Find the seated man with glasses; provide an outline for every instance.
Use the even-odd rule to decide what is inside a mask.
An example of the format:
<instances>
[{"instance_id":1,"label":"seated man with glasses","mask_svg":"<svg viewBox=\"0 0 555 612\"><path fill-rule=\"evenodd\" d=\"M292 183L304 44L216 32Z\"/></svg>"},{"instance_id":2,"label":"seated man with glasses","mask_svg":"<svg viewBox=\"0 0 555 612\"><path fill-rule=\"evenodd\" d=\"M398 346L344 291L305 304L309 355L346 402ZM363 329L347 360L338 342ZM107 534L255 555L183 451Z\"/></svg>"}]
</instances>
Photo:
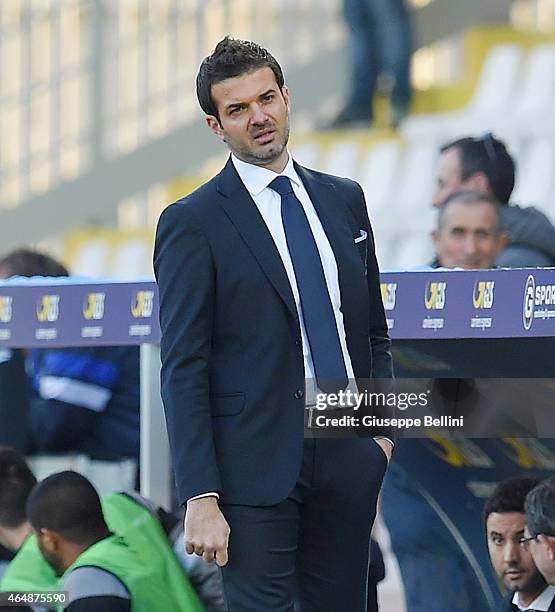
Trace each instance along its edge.
<instances>
[{"instance_id":1,"label":"seated man with glasses","mask_svg":"<svg viewBox=\"0 0 555 612\"><path fill-rule=\"evenodd\" d=\"M539 482L537 478L521 477L501 482L487 501L484 508L484 519L489 553L492 565L497 575L510 593L498 612L522 611L531 612L555 612L555 587L548 585L536 565L525 538L525 517L524 508L526 496Z\"/></svg>"},{"instance_id":2,"label":"seated man with glasses","mask_svg":"<svg viewBox=\"0 0 555 612\"><path fill-rule=\"evenodd\" d=\"M528 493L525 503L526 530L525 535L521 540L521 544L529 548L535 563L545 579L551 586L555 584L555 476L541 483ZM555 593L555 586L550 587Z\"/></svg>"},{"instance_id":3,"label":"seated man with glasses","mask_svg":"<svg viewBox=\"0 0 555 612\"><path fill-rule=\"evenodd\" d=\"M433 201L434 207L441 208L450 195L456 191L467 190L486 192L501 204L500 214L502 230L510 236L510 242L497 259L497 266L502 267L542 267L555 265L555 228L544 214L533 207L522 207L509 203L515 183L515 164L504 143L494 137L490 132L479 138L467 137L456 140L445 145L441 149L437 172L437 186Z\"/></svg>"}]
</instances>

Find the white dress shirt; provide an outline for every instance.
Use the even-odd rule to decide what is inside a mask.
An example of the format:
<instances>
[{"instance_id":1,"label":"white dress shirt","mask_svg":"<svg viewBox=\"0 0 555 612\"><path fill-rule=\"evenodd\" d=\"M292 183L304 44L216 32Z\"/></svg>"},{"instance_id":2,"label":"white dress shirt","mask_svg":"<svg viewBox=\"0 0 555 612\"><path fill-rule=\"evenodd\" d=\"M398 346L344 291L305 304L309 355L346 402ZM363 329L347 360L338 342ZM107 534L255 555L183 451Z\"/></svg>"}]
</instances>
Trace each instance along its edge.
<instances>
[{"instance_id":1,"label":"white dress shirt","mask_svg":"<svg viewBox=\"0 0 555 612\"><path fill-rule=\"evenodd\" d=\"M518 592L516 592L511 602L518 607L520 611L533 610L543 612L547 612L555 596L555 586L547 586L545 590L528 606L523 606L520 602L520 596Z\"/></svg>"},{"instance_id":2,"label":"white dress shirt","mask_svg":"<svg viewBox=\"0 0 555 612\"><path fill-rule=\"evenodd\" d=\"M347 346L341 303L337 264L332 249L313 204L300 178L294 168L291 155L284 170L278 174L271 170L244 162L232 155L232 161L243 183L250 194L267 226L282 259L296 304L301 330L305 371L305 379L315 380L314 367L300 303L299 291L290 254L287 245L281 214L281 196L268 186L278 176L285 176L290 179L293 190L303 207L318 249L333 310L348 379L354 379L353 369Z\"/></svg>"},{"instance_id":3,"label":"white dress shirt","mask_svg":"<svg viewBox=\"0 0 555 612\"><path fill-rule=\"evenodd\" d=\"M337 265L334 254L316 211L302 182L294 168L293 161L290 155L284 170L280 173L242 161L232 154L231 159L240 178L256 205L274 241L284 266L295 301L301 330L305 375L307 382L307 403L312 402L317 388L309 388L308 381L315 381L314 367L301 307L298 287L290 254L287 245L281 214L281 196L268 186L279 175L289 178L295 195L300 201L306 215L318 249L335 318L339 339L350 387L355 393L354 373L347 345L343 317ZM190 498L188 501L208 496L220 497L213 491ZM374 439L386 439L393 447L393 441L383 436L378 436Z\"/></svg>"}]
</instances>

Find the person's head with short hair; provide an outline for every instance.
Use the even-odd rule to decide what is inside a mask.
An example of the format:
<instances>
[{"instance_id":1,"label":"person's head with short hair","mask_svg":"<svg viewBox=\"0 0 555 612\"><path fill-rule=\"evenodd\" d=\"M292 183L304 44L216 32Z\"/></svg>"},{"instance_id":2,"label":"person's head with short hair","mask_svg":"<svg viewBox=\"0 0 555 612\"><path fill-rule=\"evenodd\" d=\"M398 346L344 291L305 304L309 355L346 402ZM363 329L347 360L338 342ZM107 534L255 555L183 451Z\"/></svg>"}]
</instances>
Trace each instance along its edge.
<instances>
[{"instance_id":1,"label":"person's head with short hair","mask_svg":"<svg viewBox=\"0 0 555 612\"><path fill-rule=\"evenodd\" d=\"M213 53L204 59L197 75L196 84L198 101L206 116L207 125L219 139L226 143L231 152L242 161L281 172L288 159L286 148L289 136L289 93L284 81L282 69L274 57L264 48L253 42L233 39L227 36L217 44Z\"/></svg>"},{"instance_id":2,"label":"person's head with short hair","mask_svg":"<svg viewBox=\"0 0 555 612\"><path fill-rule=\"evenodd\" d=\"M489 193L502 205L508 204L515 182L515 163L504 143L489 133L481 137L466 137L455 140L443 146L440 151L437 174L437 188L433 200L433 206L440 208L449 196L456 191L465 190L473 190Z\"/></svg>"},{"instance_id":3,"label":"person's head with short hair","mask_svg":"<svg viewBox=\"0 0 555 612\"><path fill-rule=\"evenodd\" d=\"M0 258L0 278L8 278L12 276L19 276L30 277L34 276L55 277L68 277L69 273L65 266L48 254L30 249L21 248L12 251Z\"/></svg>"},{"instance_id":4,"label":"person's head with short hair","mask_svg":"<svg viewBox=\"0 0 555 612\"><path fill-rule=\"evenodd\" d=\"M530 552L520 544L525 528L525 519L524 508L526 496L538 483L540 479L529 477L520 477L507 480L498 484L493 493L486 502L483 513L490 559L496 574L510 592L518 592L521 605L528 606L547 587L546 583L535 564Z\"/></svg>"},{"instance_id":5,"label":"person's head with short hair","mask_svg":"<svg viewBox=\"0 0 555 612\"><path fill-rule=\"evenodd\" d=\"M30 532L30 527L26 517L26 502L37 481L33 473L28 466L22 454L15 449L8 447L0 447L0 544L11 550L17 551Z\"/></svg>"},{"instance_id":6,"label":"person's head with short hair","mask_svg":"<svg viewBox=\"0 0 555 612\"><path fill-rule=\"evenodd\" d=\"M501 231L498 204L492 196L484 192L462 191L451 194L438 213L436 229L432 233L432 238L439 266L448 268L483 269L494 267L496 258L507 244L507 236Z\"/></svg>"},{"instance_id":7,"label":"person's head with short hair","mask_svg":"<svg viewBox=\"0 0 555 612\"><path fill-rule=\"evenodd\" d=\"M538 568L549 584L555 585L555 476L540 483L527 494L525 505L526 527L525 539L529 538L523 545L528 546Z\"/></svg>"},{"instance_id":8,"label":"person's head with short hair","mask_svg":"<svg viewBox=\"0 0 555 612\"><path fill-rule=\"evenodd\" d=\"M29 496L27 503L27 517L36 535L39 548L42 554L60 577L84 551L97 542L109 536L110 532L105 521L99 496L94 487L84 476L72 471L64 471L50 476L37 484Z\"/></svg>"}]
</instances>

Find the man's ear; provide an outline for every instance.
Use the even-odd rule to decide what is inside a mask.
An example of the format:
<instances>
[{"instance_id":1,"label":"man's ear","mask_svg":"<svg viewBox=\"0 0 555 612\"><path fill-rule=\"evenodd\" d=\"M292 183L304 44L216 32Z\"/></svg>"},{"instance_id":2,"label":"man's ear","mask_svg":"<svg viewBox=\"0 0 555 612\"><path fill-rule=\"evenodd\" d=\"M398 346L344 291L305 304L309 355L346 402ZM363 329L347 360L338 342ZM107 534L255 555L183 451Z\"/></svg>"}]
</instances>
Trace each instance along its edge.
<instances>
[{"instance_id":1,"label":"man's ear","mask_svg":"<svg viewBox=\"0 0 555 612\"><path fill-rule=\"evenodd\" d=\"M555 536L550 536L542 534L538 534L538 539L539 543L544 543L547 548L549 557L552 562L555 562Z\"/></svg>"},{"instance_id":2,"label":"man's ear","mask_svg":"<svg viewBox=\"0 0 555 612\"><path fill-rule=\"evenodd\" d=\"M438 245L437 244L439 240L440 234L439 230L436 229L431 232L431 238L434 245Z\"/></svg>"},{"instance_id":3,"label":"man's ear","mask_svg":"<svg viewBox=\"0 0 555 612\"><path fill-rule=\"evenodd\" d=\"M47 548L49 551L54 552L58 550L60 546L61 539L58 533L42 527L41 532L41 540L43 547Z\"/></svg>"},{"instance_id":4,"label":"man's ear","mask_svg":"<svg viewBox=\"0 0 555 612\"><path fill-rule=\"evenodd\" d=\"M499 235L498 241L498 245L497 254L498 255L509 245L510 241L510 236L505 232L501 232Z\"/></svg>"},{"instance_id":5,"label":"man's ear","mask_svg":"<svg viewBox=\"0 0 555 612\"><path fill-rule=\"evenodd\" d=\"M290 93L288 88L285 84L281 89L284 100L289 110L290 110Z\"/></svg>"},{"instance_id":6,"label":"man's ear","mask_svg":"<svg viewBox=\"0 0 555 612\"><path fill-rule=\"evenodd\" d=\"M485 173L481 171L476 172L465 181L465 186L467 186L470 190L488 193L491 191L489 180Z\"/></svg>"},{"instance_id":7,"label":"man's ear","mask_svg":"<svg viewBox=\"0 0 555 612\"><path fill-rule=\"evenodd\" d=\"M215 135L221 140L225 143L225 135L222 127L219 121L216 117L212 115L208 115L206 118L206 122L208 126Z\"/></svg>"}]
</instances>

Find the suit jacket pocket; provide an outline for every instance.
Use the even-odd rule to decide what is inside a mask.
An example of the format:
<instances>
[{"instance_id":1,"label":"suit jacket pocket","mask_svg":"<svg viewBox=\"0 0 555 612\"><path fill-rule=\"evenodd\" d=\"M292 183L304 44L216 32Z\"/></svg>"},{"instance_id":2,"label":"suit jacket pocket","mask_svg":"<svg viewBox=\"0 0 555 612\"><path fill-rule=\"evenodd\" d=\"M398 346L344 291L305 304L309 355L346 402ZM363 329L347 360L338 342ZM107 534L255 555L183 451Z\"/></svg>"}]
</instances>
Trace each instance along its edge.
<instances>
[{"instance_id":1,"label":"suit jacket pocket","mask_svg":"<svg viewBox=\"0 0 555 612\"><path fill-rule=\"evenodd\" d=\"M245 405L245 397L244 393L230 393L226 394L218 394L210 396L212 412L213 417L232 416L240 414L243 410Z\"/></svg>"}]
</instances>

